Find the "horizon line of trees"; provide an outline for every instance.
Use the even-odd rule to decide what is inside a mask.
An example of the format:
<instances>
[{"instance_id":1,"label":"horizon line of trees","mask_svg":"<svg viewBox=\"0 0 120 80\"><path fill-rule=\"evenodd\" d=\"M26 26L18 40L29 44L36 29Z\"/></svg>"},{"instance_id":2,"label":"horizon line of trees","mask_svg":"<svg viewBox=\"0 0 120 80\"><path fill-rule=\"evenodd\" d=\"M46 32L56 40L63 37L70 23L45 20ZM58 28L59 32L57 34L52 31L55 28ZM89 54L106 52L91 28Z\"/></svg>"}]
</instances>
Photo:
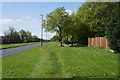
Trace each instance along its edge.
<instances>
[{"instance_id":1,"label":"horizon line of trees","mask_svg":"<svg viewBox=\"0 0 120 80\"><path fill-rule=\"evenodd\" d=\"M35 42L46 41L37 37L39 36L33 35L32 34L30 31L26 31L22 29L23 30L17 31L16 31L14 27L9 27L9 28L6 32L5 30L3 36L0 36L1 42L0 40L0 44L5 44L18 43L24 43Z\"/></svg>"},{"instance_id":2,"label":"horizon line of trees","mask_svg":"<svg viewBox=\"0 0 120 80\"><path fill-rule=\"evenodd\" d=\"M109 47L113 50L117 52L120 52L120 17L120 2L85 2L78 10L76 13L77 14L73 13L71 15L68 13L67 13L65 8L63 7L58 8L51 12L46 15L46 19L43 22L43 29L44 27L46 31L52 32L56 32L56 35L50 40L53 41L59 41L61 45L61 47L63 43L70 44L73 46L74 43L77 43L81 45L87 45L88 43L88 37L106 37L108 39L109 43Z\"/></svg>"}]
</instances>

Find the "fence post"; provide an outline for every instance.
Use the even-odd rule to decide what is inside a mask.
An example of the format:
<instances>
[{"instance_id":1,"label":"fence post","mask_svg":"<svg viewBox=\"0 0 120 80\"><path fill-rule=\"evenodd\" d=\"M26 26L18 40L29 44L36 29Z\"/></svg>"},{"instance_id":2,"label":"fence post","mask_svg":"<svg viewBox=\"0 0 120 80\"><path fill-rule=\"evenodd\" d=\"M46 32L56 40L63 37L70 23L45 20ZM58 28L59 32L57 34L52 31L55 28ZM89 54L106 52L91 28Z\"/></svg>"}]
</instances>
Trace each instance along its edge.
<instances>
[{"instance_id":1,"label":"fence post","mask_svg":"<svg viewBox=\"0 0 120 80\"><path fill-rule=\"evenodd\" d=\"M93 37L92 39L92 47L93 45Z\"/></svg>"},{"instance_id":2,"label":"fence post","mask_svg":"<svg viewBox=\"0 0 120 80\"><path fill-rule=\"evenodd\" d=\"M98 43L97 42L97 36L96 39L96 47Z\"/></svg>"},{"instance_id":3,"label":"fence post","mask_svg":"<svg viewBox=\"0 0 120 80\"><path fill-rule=\"evenodd\" d=\"M108 42L106 37L106 48L108 48Z\"/></svg>"},{"instance_id":4,"label":"fence post","mask_svg":"<svg viewBox=\"0 0 120 80\"><path fill-rule=\"evenodd\" d=\"M100 36L100 46L102 46L102 41Z\"/></svg>"},{"instance_id":5,"label":"fence post","mask_svg":"<svg viewBox=\"0 0 120 80\"><path fill-rule=\"evenodd\" d=\"M109 43L106 37L98 37L94 38L88 38L88 46L101 46L105 48L109 49L108 43L109 45Z\"/></svg>"}]
</instances>

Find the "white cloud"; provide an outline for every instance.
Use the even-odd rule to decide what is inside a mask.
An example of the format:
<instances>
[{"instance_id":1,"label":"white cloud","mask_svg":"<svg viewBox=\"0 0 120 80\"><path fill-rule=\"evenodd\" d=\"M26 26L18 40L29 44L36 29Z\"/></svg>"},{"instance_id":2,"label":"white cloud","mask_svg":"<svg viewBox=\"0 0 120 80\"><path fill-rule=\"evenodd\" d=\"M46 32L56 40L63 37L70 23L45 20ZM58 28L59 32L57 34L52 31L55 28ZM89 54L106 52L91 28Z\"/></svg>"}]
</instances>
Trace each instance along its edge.
<instances>
[{"instance_id":1,"label":"white cloud","mask_svg":"<svg viewBox=\"0 0 120 80\"><path fill-rule=\"evenodd\" d=\"M9 18L7 19L0 19L0 23L2 24L6 24L13 23L11 24L22 21L22 19L16 19L14 20Z\"/></svg>"},{"instance_id":2,"label":"white cloud","mask_svg":"<svg viewBox=\"0 0 120 80\"><path fill-rule=\"evenodd\" d=\"M33 22L36 22L38 20L34 19L33 18Z\"/></svg>"},{"instance_id":3,"label":"white cloud","mask_svg":"<svg viewBox=\"0 0 120 80\"><path fill-rule=\"evenodd\" d=\"M15 21L11 19L0 19L0 23L4 24L11 23L15 23Z\"/></svg>"},{"instance_id":4,"label":"white cloud","mask_svg":"<svg viewBox=\"0 0 120 80\"><path fill-rule=\"evenodd\" d=\"M65 10L70 16L73 12L70 10Z\"/></svg>"},{"instance_id":5,"label":"white cloud","mask_svg":"<svg viewBox=\"0 0 120 80\"><path fill-rule=\"evenodd\" d=\"M25 16L21 18L27 19L30 19L32 17L30 16Z\"/></svg>"},{"instance_id":6,"label":"white cloud","mask_svg":"<svg viewBox=\"0 0 120 80\"><path fill-rule=\"evenodd\" d=\"M17 19L14 21L18 22L22 21L22 19Z\"/></svg>"}]
</instances>

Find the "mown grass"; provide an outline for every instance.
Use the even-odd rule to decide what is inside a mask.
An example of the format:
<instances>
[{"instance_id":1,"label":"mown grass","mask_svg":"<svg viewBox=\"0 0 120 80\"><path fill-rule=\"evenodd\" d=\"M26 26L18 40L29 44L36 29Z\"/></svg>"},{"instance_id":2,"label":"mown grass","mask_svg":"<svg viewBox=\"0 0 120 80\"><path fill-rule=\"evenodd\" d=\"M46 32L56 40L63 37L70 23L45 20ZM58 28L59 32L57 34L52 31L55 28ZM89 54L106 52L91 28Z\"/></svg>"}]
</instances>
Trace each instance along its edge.
<instances>
[{"instance_id":1,"label":"mown grass","mask_svg":"<svg viewBox=\"0 0 120 80\"><path fill-rule=\"evenodd\" d=\"M81 78L85 77L98 78L111 78L118 77L118 54L112 53L106 49L93 47L61 47L60 48L59 43L52 42L44 44L44 46L39 46L22 52L10 55L7 56L2 58L2 71L3 69L2 76L4 78L68 78L77 77Z\"/></svg>"},{"instance_id":2,"label":"mown grass","mask_svg":"<svg viewBox=\"0 0 120 80\"><path fill-rule=\"evenodd\" d=\"M32 42L30 43L20 43L8 44L0 44L0 49L8 48L21 46L33 44L38 43L40 42Z\"/></svg>"}]
</instances>

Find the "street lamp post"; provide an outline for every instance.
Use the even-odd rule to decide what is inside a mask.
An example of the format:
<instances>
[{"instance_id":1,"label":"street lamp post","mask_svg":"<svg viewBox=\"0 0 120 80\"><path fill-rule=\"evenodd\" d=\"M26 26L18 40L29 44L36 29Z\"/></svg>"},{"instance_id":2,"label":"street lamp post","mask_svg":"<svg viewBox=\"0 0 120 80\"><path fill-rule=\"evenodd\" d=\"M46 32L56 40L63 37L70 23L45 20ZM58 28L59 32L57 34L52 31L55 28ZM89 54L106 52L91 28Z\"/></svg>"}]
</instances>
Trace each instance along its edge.
<instances>
[{"instance_id":1,"label":"street lamp post","mask_svg":"<svg viewBox=\"0 0 120 80\"><path fill-rule=\"evenodd\" d=\"M43 15L41 13L42 21L41 32L41 47L43 44Z\"/></svg>"},{"instance_id":2,"label":"street lamp post","mask_svg":"<svg viewBox=\"0 0 120 80\"><path fill-rule=\"evenodd\" d=\"M46 33L46 43L47 41L47 31Z\"/></svg>"}]
</instances>

